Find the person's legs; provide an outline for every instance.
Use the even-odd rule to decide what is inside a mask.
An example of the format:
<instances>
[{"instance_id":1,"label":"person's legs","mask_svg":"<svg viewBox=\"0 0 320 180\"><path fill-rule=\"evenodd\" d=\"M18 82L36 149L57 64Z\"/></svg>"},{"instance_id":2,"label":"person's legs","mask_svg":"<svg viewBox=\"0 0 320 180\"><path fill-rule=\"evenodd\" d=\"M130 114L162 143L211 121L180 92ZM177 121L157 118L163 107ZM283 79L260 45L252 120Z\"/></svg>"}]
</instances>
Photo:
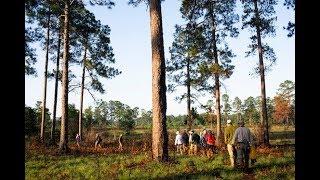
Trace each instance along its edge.
<instances>
[{"instance_id":1,"label":"person's legs","mask_svg":"<svg viewBox=\"0 0 320 180\"><path fill-rule=\"evenodd\" d=\"M197 155L198 151L198 144L194 144L194 155Z\"/></svg>"},{"instance_id":2,"label":"person's legs","mask_svg":"<svg viewBox=\"0 0 320 180\"><path fill-rule=\"evenodd\" d=\"M187 144L185 142L183 145L183 153L185 154L187 151Z\"/></svg>"},{"instance_id":3,"label":"person's legs","mask_svg":"<svg viewBox=\"0 0 320 180\"><path fill-rule=\"evenodd\" d=\"M231 144L227 144L227 148L230 158L231 166L234 167L234 155L233 150L234 152L233 147Z\"/></svg>"},{"instance_id":4,"label":"person's legs","mask_svg":"<svg viewBox=\"0 0 320 180\"><path fill-rule=\"evenodd\" d=\"M249 156L250 148L248 146L244 146L244 165L246 169L249 167Z\"/></svg>"},{"instance_id":5,"label":"person's legs","mask_svg":"<svg viewBox=\"0 0 320 180\"><path fill-rule=\"evenodd\" d=\"M238 167L242 167L243 165L244 151L243 153L244 149L242 148L244 148L242 143L239 143L237 146L236 150L237 152L237 165Z\"/></svg>"}]
</instances>

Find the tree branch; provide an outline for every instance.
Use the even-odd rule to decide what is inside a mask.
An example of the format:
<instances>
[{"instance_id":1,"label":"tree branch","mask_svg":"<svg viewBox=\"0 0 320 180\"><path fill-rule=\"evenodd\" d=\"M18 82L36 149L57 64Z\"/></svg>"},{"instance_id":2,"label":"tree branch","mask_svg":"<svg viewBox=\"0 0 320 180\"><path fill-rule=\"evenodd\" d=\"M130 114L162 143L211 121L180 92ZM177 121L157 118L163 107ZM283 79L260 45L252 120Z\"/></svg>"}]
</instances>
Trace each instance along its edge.
<instances>
[{"instance_id":1,"label":"tree branch","mask_svg":"<svg viewBox=\"0 0 320 180\"><path fill-rule=\"evenodd\" d=\"M84 87L89 93L94 100L94 102L97 102L96 98L94 96L90 91L88 88Z\"/></svg>"}]
</instances>

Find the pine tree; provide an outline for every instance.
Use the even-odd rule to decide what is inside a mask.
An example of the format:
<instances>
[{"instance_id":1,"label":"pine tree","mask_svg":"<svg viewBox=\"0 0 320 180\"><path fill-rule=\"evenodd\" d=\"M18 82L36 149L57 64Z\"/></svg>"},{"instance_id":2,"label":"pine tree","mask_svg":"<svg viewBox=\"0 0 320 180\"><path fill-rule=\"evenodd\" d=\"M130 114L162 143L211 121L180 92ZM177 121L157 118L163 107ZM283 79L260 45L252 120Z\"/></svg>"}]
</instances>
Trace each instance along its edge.
<instances>
[{"instance_id":1,"label":"pine tree","mask_svg":"<svg viewBox=\"0 0 320 180\"><path fill-rule=\"evenodd\" d=\"M276 19L275 14L274 6L277 4L277 0L246 0L242 1L244 9L244 14L242 17L243 24L242 29L247 28L252 30L253 34L250 38L252 42L249 46L250 50L246 52L246 56L255 55L257 51L259 55L259 63L256 69L256 73L260 75L261 87L261 109L260 114L261 122L261 126L263 129L263 133L261 133L264 145L269 145L269 129L267 111L266 99L265 76L265 71L271 67L276 60L276 58L273 49L267 44L262 44L262 39L268 35L275 36L275 29L273 24ZM264 60L264 58L272 63L266 66Z\"/></svg>"}]
</instances>

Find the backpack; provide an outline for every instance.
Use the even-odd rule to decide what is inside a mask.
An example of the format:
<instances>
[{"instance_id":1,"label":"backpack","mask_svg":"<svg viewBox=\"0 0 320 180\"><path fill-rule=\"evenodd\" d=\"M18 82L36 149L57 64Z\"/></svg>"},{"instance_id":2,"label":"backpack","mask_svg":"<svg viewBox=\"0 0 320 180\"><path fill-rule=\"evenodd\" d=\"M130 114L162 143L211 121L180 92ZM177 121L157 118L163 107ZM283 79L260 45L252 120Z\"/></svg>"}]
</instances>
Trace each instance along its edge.
<instances>
[{"instance_id":1,"label":"backpack","mask_svg":"<svg viewBox=\"0 0 320 180\"><path fill-rule=\"evenodd\" d=\"M215 136L214 138L213 134L209 133L211 134L208 134L207 139L207 144L212 145L216 144L215 143Z\"/></svg>"}]
</instances>

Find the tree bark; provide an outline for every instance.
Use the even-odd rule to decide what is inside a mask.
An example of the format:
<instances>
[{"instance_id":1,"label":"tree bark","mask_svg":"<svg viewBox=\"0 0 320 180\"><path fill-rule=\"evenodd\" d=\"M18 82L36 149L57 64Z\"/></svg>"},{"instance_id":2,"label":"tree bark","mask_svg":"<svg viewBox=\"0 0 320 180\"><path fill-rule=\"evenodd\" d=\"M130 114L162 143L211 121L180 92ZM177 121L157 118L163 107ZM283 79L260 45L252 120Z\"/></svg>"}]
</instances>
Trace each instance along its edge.
<instances>
[{"instance_id":1,"label":"tree bark","mask_svg":"<svg viewBox=\"0 0 320 180\"><path fill-rule=\"evenodd\" d=\"M152 106L153 116L152 139L152 156L154 160L161 161L168 161L168 137L166 125L166 99L165 68L165 64L164 51L163 40L162 21L161 8L161 4L160 0L150 0L150 21L151 35L152 57Z\"/></svg>"},{"instance_id":2,"label":"tree bark","mask_svg":"<svg viewBox=\"0 0 320 180\"><path fill-rule=\"evenodd\" d=\"M63 66L62 81L62 95L61 106L62 110L61 123L61 131L60 135L59 152L63 153L68 151L68 70L69 50L69 18L70 4L69 0L65 0L64 19L64 32L63 36L64 41L64 45L63 62L62 61Z\"/></svg>"},{"instance_id":3,"label":"tree bark","mask_svg":"<svg viewBox=\"0 0 320 180\"><path fill-rule=\"evenodd\" d=\"M50 18L51 14L50 13L50 8L48 11L47 25L47 29L46 46L46 54L45 63L44 80L43 98L42 105L42 115L41 122L40 135L40 139L42 143L44 140L44 131L45 127L46 109L46 101L47 83L47 73L48 67L49 51L49 47L50 29Z\"/></svg>"},{"instance_id":4,"label":"tree bark","mask_svg":"<svg viewBox=\"0 0 320 180\"><path fill-rule=\"evenodd\" d=\"M214 72L215 86L215 90L216 106L217 127L217 145L219 145L223 140L222 141L223 136L221 134L221 120L220 95L220 89L219 74L217 71L215 74ZM213 28L212 31L212 38L213 54L214 64L218 65L219 66L218 56L216 42L216 35L215 18L212 12L211 15Z\"/></svg>"},{"instance_id":5,"label":"tree bark","mask_svg":"<svg viewBox=\"0 0 320 180\"><path fill-rule=\"evenodd\" d=\"M83 100L84 90L85 74L85 61L87 57L86 56L87 50L87 46L85 45L84 49L83 66L82 73L81 90L80 103L79 120L79 130L80 140L82 140L82 128L83 120L82 122L83 118Z\"/></svg>"},{"instance_id":6,"label":"tree bark","mask_svg":"<svg viewBox=\"0 0 320 180\"><path fill-rule=\"evenodd\" d=\"M51 142L54 143L55 141L55 127L56 119L57 101L58 90L59 76L59 72L60 56L60 52L61 38L61 34L59 29L58 39L57 54L56 70L55 79L55 86L54 99L53 116L51 130Z\"/></svg>"},{"instance_id":7,"label":"tree bark","mask_svg":"<svg viewBox=\"0 0 320 180\"><path fill-rule=\"evenodd\" d=\"M257 36L258 45L259 63L260 76L261 84L261 109L260 114L261 122L263 130L262 136L263 142L263 144L268 145L269 145L269 136L268 127L267 110L266 99L265 80L264 68L263 57L262 47L261 38L261 31L259 26L258 25L256 26ZM255 14L256 17L259 21L259 15L257 3L257 0L254 0Z\"/></svg>"},{"instance_id":8,"label":"tree bark","mask_svg":"<svg viewBox=\"0 0 320 180\"><path fill-rule=\"evenodd\" d=\"M191 102L190 87L190 58L187 58L187 74L186 72L187 80L186 84L187 86L187 105L188 121L188 131L191 130L192 126L192 122L193 118L191 112Z\"/></svg>"}]
</instances>

